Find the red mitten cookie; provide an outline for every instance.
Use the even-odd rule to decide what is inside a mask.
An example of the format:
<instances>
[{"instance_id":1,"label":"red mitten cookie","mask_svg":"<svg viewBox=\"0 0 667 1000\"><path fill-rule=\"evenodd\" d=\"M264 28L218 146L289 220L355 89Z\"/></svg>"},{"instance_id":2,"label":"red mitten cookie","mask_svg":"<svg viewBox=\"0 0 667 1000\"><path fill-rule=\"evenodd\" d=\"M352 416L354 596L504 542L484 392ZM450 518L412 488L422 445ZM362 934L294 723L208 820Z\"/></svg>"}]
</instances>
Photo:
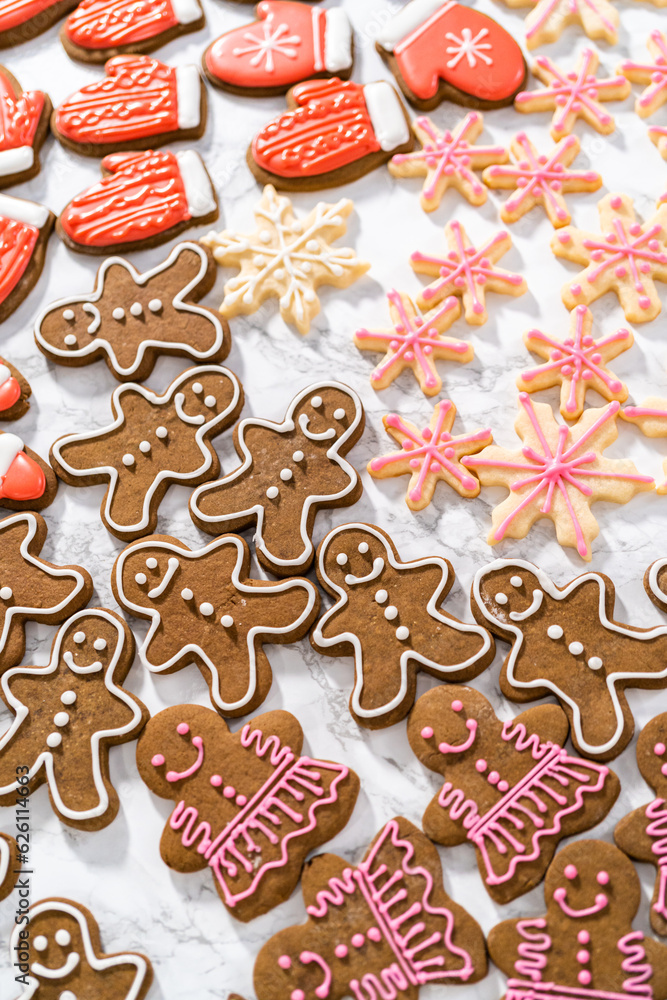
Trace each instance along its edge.
<instances>
[{"instance_id":1,"label":"red mitten cookie","mask_svg":"<svg viewBox=\"0 0 667 1000\"><path fill-rule=\"evenodd\" d=\"M477 982L486 975L487 967L483 934L475 920L443 891L441 863L435 848L413 824L400 816L389 821L374 839L362 862L355 867L334 854L315 856L302 876L302 891L308 915L307 923L286 928L273 936L260 951L254 968L254 984L258 1000L285 1000L318 997L335 1000L350 996L357 1000L401 995L417 1000L420 985L440 985Z\"/></svg>"},{"instance_id":2,"label":"red mitten cookie","mask_svg":"<svg viewBox=\"0 0 667 1000\"><path fill-rule=\"evenodd\" d=\"M460 621L439 609L456 579L450 562L440 556L402 562L389 535L375 526L357 523L335 527L318 547L317 574L323 588L337 600L333 607L319 620L310 638L315 649L330 656L354 656L355 682L349 709L358 723L369 728L384 728L404 718L414 702L417 672L421 670L441 680L470 680L483 671L494 658L495 644L486 629Z\"/></svg>"},{"instance_id":3,"label":"red mitten cookie","mask_svg":"<svg viewBox=\"0 0 667 1000\"><path fill-rule=\"evenodd\" d=\"M23 301L38 281L43 268L46 254L46 245L54 227L55 217L44 205L0 194L0 323L7 319Z\"/></svg>"},{"instance_id":4,"label":"red mitten cookie","mask_svg":"<svg viewBox=\"0 0 667 1000\"><path fill-rule=\"evenodd\" d=\"M22 786L16 779L22 766L28 766L32 794L42 784L47 783L52 808L64 824L81 829L98 830L112 822L119 809L118 796L109 778L108 747L135 739L150 715L144 705L121 686L132 664L135 648L134 638L128 626L117 614L103 609L81 610L62 626L54 639L51 658L47 666L19 666L4 672L1 681L2 698L16 717L0 740L0 805L13 806Z\"/></svg>"},{"instance_id":5,"label":"red mitten cookie","mask_svg":"<svg viewBox=\"0 0 667 1000\"><path fill-rule=\"evenodd\" d=\"M7 834L0 833L0 902L8 897L13 890L21 873L18 846L16 840ZM17 822L21 822L26 818L17 813Z\"/></svg>"},{"instance_id":6,"label":"red mitten cookie","mask_svg":"<svg viewBox=\"0 0 667 1000\"><path fill-rule=\"evenodd\" d=\"M255 718L233 735L218 714L201 706L183 705L166 709L151 719L137 748L137 763L141 777L155 794L176 803L162 835L159 852L167 865L176 871L188 873L211 868L217 893L232 916L247 923L289 898L296 886L307 854L340 832L352 813L359 789L359 777L345 765L301 755L304 734L298 720L286 711L274 711Z\"/></svg>"},{"instance_id":7,"label":"red mitten cookie","mask_svg":"<svg viewBox=\"0 0 667 1000\"><path fill-rule=\"evenodd\" d=\"M27 181L40 172L39 151L47 135L52 105L48 96L40 91L23 92L19 82L4 66L0 66L0 188Z\"/></svg>"},{"instance_id":8,"label":"red mitten cookie","mask_svg":"<svg viewBox=\"0 0 667 1000\"><path fill-rule=\"evenodd\" d=\"M91 63L101 63L116 55L149 53L179 36L204 28L205 18L198 0L112 0L83 0L68 17L60 33L62 44L70 57Z\"/></svg>"},{"instance_id":9,"label":"red mitten cookie","mask_svg":"<svg viewBox=\"0 0 667 1000\"><path fill-rule=\"evenodd\" d=\"M5 0L0 5L0 49L18 45L29 40L48 30L54 23L67 14L77 5L77 0Z\"/></svg>"},{"instance_id":10,"label":"red mitten cookie","mask_svg":"<svg viewBox=\"0 0 667 1000\"><path fill-rule=\"evenodd\" d=\"M621 791L617 776L605 766L575 757L563 748L570 728L564 712L554 704L535 707L504 723L498 719L486 697L471 688L440 685L419 698L407 725L411 748L424 765L447 779L424 813L423 829L431 839L448 847L469 842L475 847L479 872L489 895L498 903L506 903L531 890L541 881L561 839L594 827L607 815Z\"/></svg>"},{"instance_id":11,"label":"red mitten cookie","mask_svg":"<svg viewBox=\"0 0 667 1000\"><path fill-rule=\"evenodd\" d=\"M0 431L0 506L13 510L40 510L50 505L55 498L58 486L57 479L51 467L38 455L24 444L23 440L16 434Z\"/></svg>"},{"instance_id":12,"label":"red mitten cookie","mask_svg":"<svg viewBox=\"0 0 667 1000\"><path fill-rule=\"evenodd\" d=\"M120 151L148 149L174 141L200 138L205 131L207 108L205 87L195 65L171 67L150 56L118 56L106 62L104 79L86 85L68 97L54 112L51 119L52 131L62 144L82 155L101 156Z\"/></svg>"},{"instance_id":13,"label":"red mitten cookie","mask_svg":"<svg viewBox=\"0 0 667 1000\"><path fill-rule=\"evenodd\" d=\"M30 385L23 375L9 362L0 357L0 420L13 421L23 416L29 408L29 398L32 392Z\"/></svg>"},{"instance_id":14,"label":"red mitten cookie","mask_svg":"<svg viewBox=\"0 0 667 1000\"><path fill-rule=\"evenodd\" d=\"M239 716L254 710L266 698L272 682L271 667L262 644L295 642L308 632L319 611L319 592L309 580L297 578L274 582L249 578L250 552L243 538L226 534L200 549L192 550L174 537L155 535L131 545L118 557L111 577L115 600L127 611L152 623L139 652L146 669L156 673L172 673L195 662L208 684L212 703L223 716Z\"/></svg>"}]
</instances>

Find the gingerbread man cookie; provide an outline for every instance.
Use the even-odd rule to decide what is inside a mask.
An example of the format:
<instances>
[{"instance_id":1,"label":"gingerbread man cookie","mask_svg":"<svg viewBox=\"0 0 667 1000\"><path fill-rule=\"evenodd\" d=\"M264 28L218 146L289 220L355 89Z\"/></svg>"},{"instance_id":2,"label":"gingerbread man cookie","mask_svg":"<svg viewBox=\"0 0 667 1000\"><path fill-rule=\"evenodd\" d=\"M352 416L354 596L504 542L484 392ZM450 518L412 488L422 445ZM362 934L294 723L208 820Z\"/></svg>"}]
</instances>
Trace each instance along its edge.
<instances>
[{"instance_id":1,"label":"gingerbread man cookie","mask_svg":"<svg viewBox=\"0 0 667 1000\"><path fill-rule=\"evenodd\" d=\"M108 747L135 739L149 717L144 705L121 686L132 664L135 648L134 638L128 626L117 614L103 609L79 611L61 627L54 640L51 658L47 666L18 666L5 672L0 680L3 699L16 717L0 739L0 805L12 806L22 786L16 777L20 767L28 765L32 792L46 782L52 807L63 823L81 829L98 830L112 823L119 809L118 796L109 778Z\"/></svg>"},{"instance_id":2,"label":"gingerbread man cookie","mask_svg":"<svg viewBox=\"0 0 667 1000\"><path fill-rule=\"evenodd\" d=\"M385 728L404 718L414 701L418 669L440 679L469 680L481 673L493 659L495 649L492 638L484 628L462 622L439 609L456 579L450 562L442 556L402 562L389 535L374 525L352 523L332 529L318 548L317 570L320 583L336 601L312 631L311 641L315 649L329 656L354 655L355 681L349 708L358 724L371 728Z\"/></svg>"},{"instance_id":3,"label":"gingerbread man cookie","mask_svg":"<svg viewBox=\"0 0 667 1000\"><path fill-rule=\"evenodd\" d=\"M21 418L28 410L30 405L29 398L32 392L30 384L14 365L0 357L0 420L7 420L11 421Z\"/></svg>"},{"instance_id":4,"label":"gingerbread man cookie","mask_svg":"<svg viewBox=\"0 0 667 1000\"><path fill-rule=\"evenodd\" d=\"M44 205L0 193L0 323L4 322L19 306L37 283L44 266L47 244L55 223L55 216Z\"/></svg>"},{"instance_id":5,"label":"gingerbread man cookie","mask_svg":"<svg viewBox=\"0 0 667 1000\"><path fill-rule=\"evenodd\" d=\"M235 446L242 464L224 478L195 490L190 501L191 515L198 527L212 534L227 530L237 531L255 524L254 542L259 562L276 575L285 576L308 568L314 557L312 533L317 512L322 509L349 506L358 500L363 490L357 471L343 458L361 436L364 426L364 411L358 394L340 382L322 382L310 386L293 398L282 423L252 417L241 421L234 431Z\"/></svg>"},{"instance_id":6,"label":"gingerbread man cookie","mask_svg":"<svg viewBox=\"0 0 667 1000\"><path fill-rule=\"evenodd\" d=\"M254 967L254 984L258 1000L288 1000L295 997L320 997L332 1000L352 997L356 1000L400 994L417 1000L420 985L443 986L477 982L486 975L487 967L483 933L474 919L443 890L441 863L436 849L414 825L401 816L388 821L373 840L362 861L356 866L333 854L317 855L304 871L301 884L308 920L278 932L261 948Z\"/></svg>"},{"instance_id":7,"label":"gingerbread man cookie","mask_svg":"<svg viewBox=\"0 0 667 1000\"><path fill-rule=\"evenodd\" d=\"M194 662L208 683L211 699L218 712L226 716L239 716L254 710L266 698L272 682L271 668L262 644L294 642L306 635L319 611L319 592L309 580L295 578L274 582L249 578L250 549L239 535L223 535L201 549L191 550L176 538L158 535L143 539L126 548L118 557L112 575L113 592L119 604L131 614L150 620L150 629L139 651L143 664L154 673L173 673Z\"/></svg>"},{"instance_id":8,"label":"gingerbread man cookie","mask_svg":"<svg viewBox=\"0 0 667 1000\"><path fill-rule=\"evenodd\" d=\"M116 537L127 541L155 531L159 506L170 484L197 485L219 474L220 463L210 439L220 433L235 420L243 404L243 390L236 376L226 368L208 365L189 369L177 377L162 395L132 383L118 387L110 398L114 422L98 431L75 433L59 438L51 448L51 458L59 477L72 486L108 483L101 509L102 522Z\"/></svg>"},{"instance_id":9,"label":"gingerbread man cookie","mask_svg":"<svg viewBox=\"0 0 667 1000\"><path fill-rule=\"evenodd\" d=\"M141 777L155 794L176 804L161 837L160 854L171 869L189 874L210 867L217 893L232 916L245 922L267 912L290 896L297 884L306 856L344 828L353 810L359 788L359 777L345 765L301 755L304 734L298 720L286 711L273 711L253 719L232 735L224 721L209 708L183 704L164 710L151 719L137 747L137 764Z\"/></svg>"},{"instance_id":10,"label":"gingerbread man cookie","mask_svg":"<svg viewBox=\"0 0 667 1000\"><path fill-rule=\"evenodd\" d=\"M0 832L0 902L8 897L16 885L21 872L18 846L16 840L8 834ZM16 817L21 821L22 817Z\"/></svg>"},{"instance_id":11,"label":"gingerbread man cookie","mask_svg":"<svg viewBox=\"0 0 667 1000\"><path fill-rule=\"evenodd\" d=\"M612 581L601 573L588 572L559 588L547 574L528 561L500 559L477 571L472 588L472 610L477 621L512 645L501 670L500 685L504 695L514 701L527 702L553 695L559 700L570 721L572 742L580 754L599 760L610 760L619 755L632 738L635 723L625 695L625 687L657 689L667 687L667 625L643 630L614 620L615 591Z\"/></svg>"},{"instance_id":12,"label":"gingerbread man cookie","mask_svg":"<svg viewBox=\"0 0 667 1000\"><path fill-rule=\"evenodd\" d=\"M541 881L561 839L591 829L607 815L620 793L620 781L606 766L576 757L563 748L569 731L566 715L555 704L531 708L508 722L500 722L485 696L470 688L444 685L432 689L419 699L409 718L408 735L411 747L421 762L446 780L425 811L422 826L433 841L449 846L470 842L475 848L479 872L488 893L497 903L504 904L531 890Z\"/></svg>"},{"instance_id":13,"label":"gingerbread man cookie","mask_svg":"<svg viewBox=\"0 0 667 1000\"><path fill-rule=\"evenodd\" d=\"M200 30L206 24L199 0L142 0L141 4L128 0L116 0L111 7L107 0L81 0L78 6L68 17L60 32L62 44L70 57L88 63L102 63L117 55L149 53L186 33Z\"/></svg>"}]
</instances>

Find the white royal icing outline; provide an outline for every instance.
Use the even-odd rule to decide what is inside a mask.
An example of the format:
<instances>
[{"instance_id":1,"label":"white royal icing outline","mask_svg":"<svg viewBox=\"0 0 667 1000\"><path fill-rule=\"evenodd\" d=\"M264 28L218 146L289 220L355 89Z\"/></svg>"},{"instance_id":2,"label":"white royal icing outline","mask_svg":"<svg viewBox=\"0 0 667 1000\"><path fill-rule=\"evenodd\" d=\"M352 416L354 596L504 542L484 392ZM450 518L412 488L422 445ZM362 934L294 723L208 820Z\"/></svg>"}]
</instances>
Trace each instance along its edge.
<instances>
[{"instance_id":1,"label":"white royal icing outline","mask_svg":"<svg viewBox=\"0 0 667 1000\"><path fill-rule=\"evenodd\" d=\"M188 24L199 20L202 16L202 10L197 0L171 0L171 6L177 19L180 24Z\"/></svg>"},{"instance_id":2,"label":"white royal icing outline","mask_svg":"<svg viewBox=\"0 0 667 1000\"><path fill-rule=\"evenodd\" d=\"M667 593L663 592L659 586L658 581L658 574L667 564L667 558L663 558L656 561L650 566L648 574L648 583L651 592L659 602L661 607L667 606Z\"/></svg>"}]
</instances>

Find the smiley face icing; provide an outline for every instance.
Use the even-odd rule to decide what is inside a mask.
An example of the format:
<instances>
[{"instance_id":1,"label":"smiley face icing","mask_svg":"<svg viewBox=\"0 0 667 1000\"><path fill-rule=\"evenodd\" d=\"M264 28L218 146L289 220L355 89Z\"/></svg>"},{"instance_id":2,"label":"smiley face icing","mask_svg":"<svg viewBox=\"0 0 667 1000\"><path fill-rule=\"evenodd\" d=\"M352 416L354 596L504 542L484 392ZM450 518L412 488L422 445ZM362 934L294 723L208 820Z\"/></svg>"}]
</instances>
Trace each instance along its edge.
<instances>
[{"instance_id":1,"label":"smiley face icing","mask_svg":"<svg viewBox=\"0 0 667 1000\"><path fill-rule=\"evenodd\" d=\"M315 555L311 532L319 509L349 506L361 498L362 486L358 472L343 458L362 435L365 417L361 401L353 390L338 382L322 382L310 386L294 397L281 424L257 418L246 418L235 428L234 442L242 464L230 474L195 491L190 502L192 518L198 527L212 534L228 530L236 531L256 524L254 541L259 562L276 575L287 576L307 569Z\"/></svg>"},{"instance_id":2,"label":"smiley face icing","mask_svg":"<svg viewBox=\"0 0 667 1000\"><path fill-rule=\"evenodd\" d=\"M329 656L354 656L355 684L350 700L350 711L358 724L370 728L385 728L403 719L414 702L417 671L422 670L440 680L470 680L482 672L493 659L495 646L491 637L484 627L464 623L439 609L454 581L454 570L447 559L436 557L402 562L389 535L373 525L354 523L334 528L318 549L317 570L320 583L337 602L318 622L310 638L315 649Z\"/></svg>"},{"instance_id":3,"label":"smiley face icing","mask_svg":"<svg viewBox=\"0 0 667 1000\"><path fill-rule=\"evenodd\" d=\"M62 626L55 638L50 661L46 666L21 666L10 669L1 678L1 695L16 718L0 739L0 805L10 806L15 802L19 785L16 779L18 766L29 765L31 791L47 782L52 808L66 825L89 830L101 829L111 823L118 811L118 797L108 777L108 751L110 746L133 740L149 718L146 706L120 686L131 666L135 647L133 636L125 622L115 613L102 609L80 611Z\"/></svg>"},{"instance_id":4,"label":"smiley face icing","mask_svg":"<svg viewBox=\"0 0 667 1000\"><path fill-rule=\"evenodd\" d=\"M15 925L9 944L11 960L28 962L27 991L20 993L23 1000L89 1000L143 1000L152 982L153 972L149 959L140 953L128 952L106 954L102 949L98 924L90 911L80 904L64 899L52 898L43 900L30 907L28 925Z\"/></svg>"},{"instance_id":5,"label":"smiley face icing","mask_svg":"<svg viewBox=\"0 0 667 1000\"><path fill-rule=\"evenodd\" d=\"M156 673L172 673L195 662L208 684L212 703L223 716L240 716L253 710L267 697L273 674L262 643L290 643L306 635L319 611L319 592L309 580L294 578L277 582L249 579L250 550L242 537L227 534L194 551L175 538L156 534L130 546L118 557L112 575L112 587L117 601L127 612L152 622L139 652L145 668Z\"/></svg>"},{"instance_id":6,"label":"smiley face icing","mask_svg":"<svg viewBox=\"0 0 667 1000\"><path fill-rule=\"evenodd\" d=\"M74 487L107 482L107 490L101 509L102 520L108 530L122 540L128 541L153 531L156 527L158 506L170 484L197 485L216 476L220 468L219 460L210 440L233 422L243 405L243 390L236 376L225 367L201 366L184 371L161 396L134 383L116 388L111 399L114 422L98 431L69 434L57 440L51 448L51 459L59 477Z\"/></svg>"}]
</instances>

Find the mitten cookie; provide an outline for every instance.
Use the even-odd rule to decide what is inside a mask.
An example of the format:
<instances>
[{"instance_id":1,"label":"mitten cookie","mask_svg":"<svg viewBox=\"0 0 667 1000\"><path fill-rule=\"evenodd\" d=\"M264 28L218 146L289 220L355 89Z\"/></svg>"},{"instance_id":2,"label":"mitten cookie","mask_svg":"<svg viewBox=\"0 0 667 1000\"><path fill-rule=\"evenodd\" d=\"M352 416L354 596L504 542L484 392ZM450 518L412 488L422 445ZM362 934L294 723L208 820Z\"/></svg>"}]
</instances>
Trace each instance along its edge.
<instances>
[{"instance_id":1,"label":"mitten cookie","mask_svg":"<svg viewBox=\"0 0 667 1000\"><path fill-rule=\"evenodd\" d=\"M97 1000L143 1000L152 982L153 974L150 960L139 952L103 953L98 925L91 912L80 904L62 898L50 898L31 905L28 915L29 923L16 923L9 944L12 962L22 963L18 967L29 983L29 995L38 1000L86 1000L93 997Z\"/></svg>"},{"instance_id":2,"label":"mitten cookie","mask_svg":"<svg viewBox=\"0 0 667 1000\"><path fill-rule=\"evenodd\" d=\"M558 853L549 867L544 887L546 910L544 916L506 920L492 928L488 937L489 952L493 961L509 978L505 1000L526 1000L533 997L575 997L587 1000L604 997L619 1000L641 997L662 1000L667 996L667 947L632 929L632 922L640 903L641 888L638 876L631 862L614 845L598 840L583 840L571 844Z\"/></svg>"},{"instance_id":3,"label":"mitten cookie","mask_svg":"<svg viewBox=\"0 0 667 1000\"><path fill-rule=\"evenodd\" d=\"M254 969L254 984L258 1000L287 1000L313 996L336 1000L350 996L357 1000L399 993L416 1000L421 985L457 985L479 981L487 972L484 938L477 922L445 893L442 883L442 868L436 849L412 823L400 816L389 821L375 837L361 862L356 866L333 854L315 856L302 876L302 892L308 915L307 923L293 926L276 933L259 952Z\"/></svg>"},{"instance_id":4,"label":"mitten cookie","mask_svg":"<svg viewBox=\"0 0 667 1000\"><path fill-rule=\"evenodd\" d=\"M62 44L71 58L90 63L102 63L117 55L148 53L184 34L199 30L205 26L205 18L198 0L142 0L138 3L133 0L116 0L112 5L106 0L82 0L77 8L70 14L60 32Z\"/></svg>"},{"instance_id":5,"label":"mitten cookie","mask_svg":"<svg viewBox=\"0 0 667 1000\"><path fill-rule=\"evenodd\" d=\"M307 569L314 557L312 535L315 518L320 509L343 507L354 504L361 497L362 485L357 471L344 457L362 435L365 419L363 407L356 393L339 382L312 384L293 399L281 424L258 418L245 418L234 430L235 446L242 464L227 476L194 491L190 503L191 516L199 528L212 534L228 530L234 531L256 525L253 539L259 562L276 575L285 576Z\"/></svg>"},{"instance_id":6,"label":"mitten cookie","mask_svg":"<svg viewBox=\"0 0 667 1000\"><path fill-rule=\"evenodd\" d=\"M191 550L176 538L155 535L129 546L118 557L112 575L112 587L117 601L127 612L150 621L150 629L139 651L143 664L153 673L173 673L195 662L208 684L211 700L221 714L232 717L252 712L266 698L272 683L272 669L263 647L264 643L291 643L306 635L319 611L319 592L309 580L297 578L274 582L249 578L250 552L243 538L225 534L201 549Z\"/></svg>"},{"instance_id":7,"label":"mitten cookie","mask_svg":"<svg viewBox=\"0 0 667 1000\"><path fill-rule=\"evenodd\" d=\"M102 358L118 381L143 380L149 376L159 355L184 356L194 362L223 360L230 350L229 326L216 312L195 304L210 290L216 278L216 267L212 255L199 244L187 242L175 247L164 262L148 271L140 274L131 263L121 258L108 258L99 269L95 288L87 295L71 296L51 304L42 311L35 323L36 344L51 361L71 367L83 366Z\"/></svg>"},{"instance_id":8,"label":"mitten cookie","mask_svg":"<svg viewBox=\"0 0 667 1000\"><path fill-rule=\"evenodd\" d=\"M525 85L527 69L520 47L513 37L495 21L479 11L450 0L411 0L382 26L375 47L391 69L401 89L409 101L421 110L430 110L445 100L482 109L510 105L516 94Z\"/></svg>"},{"instance_id":9,"label":"mitten cookie","mask_svg":"<svg viewBox=\"0 0 667 1000\"><path fill-rule=\"evenodd\" d=\"M332 529L318 548L317 571L320 583L336 601L313 629L310 639L315 649L330 656L354 656L355 682L349 709L358 723L369 728L384 728L404 718L414 702L417 671L422 670L438 679L468 680L478 675L492 662L495 650L492 638L484 628L461 622L440 608L455 580L454 570L448 559L434 557L402 562L389 535L374 525L352 523Z\"/></svg>"},{"instance_id":10,"label":"mitten cookie","mask_svg":"<svg viewBox=\"0 0 667 1000\"><path fill-rule=\"evenodd\" d=\"M212 222L218 217L218 205L213 185L199 154L191 150L175 153L168 151L156 152L149 150L145 152L127 152L108 155L101 161L102 179L72 199L57 220L57 232L70 249L89 254L101 254L154 247L174 238L187 228Z\"/></svg>"},{"instance_id":11,"label":"mitten cookie","mask_svg":"<svg viewBox=\"0 0 667 1000\"><path fill-rule=\"evenodd\" d=\"M207 109L206 92L197 67L193 65L171 67L150 56L117 56L106 63L104 79L85 85L62 102L51 117L51 129L62 144L84 156L104 156L119 151L148 149L174 141L200 138L205 130Z\"/></svg>"},{"instance_id":12,"label":"mitten cookie","mask_svg":"<svg viewBox=\"0 0 667 1000\"><path fill-rule=\"evenodd\" d=\"M93 592L93 584L89 572L78 566L57 566L38 557L46 539L47 525L38 513L27 512L0 519L0 673L22 660L25 649L25 621L32 621L52 625L59 624L89 602Z\"/></svg>"},{"instance_id":13,"label":"mitten cookie","mask_svg":"<svg viewBox=\"0 0 667 1000\"><path fill-rule=\"evenodd\" d=\"M202 58L205 73L211 83L237 95L262 97L280 94L298 82L319 77L337 76L348 80L353 66L353 40L349 19L343 10L336 8L324 10L291 0L261 0L256 7L256 21L228 31L209 45Z\"/></svg>"},{"instance_id":14,"label":"mitten cookie","mask_svg":"<svg viewBox=\"0 0 667 1000\"><path fill-rule=\"evenodd\" d=\"M56 440L51 449L51 459L59 477L73 487L107 483L100 514L106 528L122 540L132 540L155 530L159 506L170 484L197 485L215 477L220 471L219 459L211 441L235 420L243 405L243 390L236 376L226 368L209 365L189 369L179 375L162 395L133 383L119 386L110 398L114 422L97 431L87 431L66 435Z\"/></svg>"},{"instance_id":15,"label":"mitten cookie","mask_svg":"<svg viewBox=\"0 0 667 1000\"><path fill-rule=\"evenodd\" d=\"M148 711L140 701L121 686L132 664L135 648L134 638L128 626L117 614L103 609L81 610L62 625L53 642L51 659L46 666L18 666L5 672L0 681L3 698L15 718L0 740L0 805L13 806L22 786L16 778L21 766L28 765L32 794L42 784L47 783L52 808L62 823L81 829L98 830L110 824L119 810L118 796L109 778L108 755L110 746L134 740L149 718Z\"/></svg>"},{"instance_id":16,"label":"mitten cookie","mask_svg":"<svg viewBox=\"0 0 667 1000\"><path fill-rule=\"evenodd\" d=\"M0 832L0 902L8 897L15 887L21 872L18 854L18 846L16 840L7 834ZM17 813L17 821L22 822L24 817Z\"/></svg>"},{"instance_id":17,"label":"mitten cookie","mask_svg":"<svg viewBox=\"0 0 667 1000\"><path fill-rule=\"evenodd\" d=\"M408 739L418 759L446 780L425 811L422 823L425 833L435 842L450 846L470 842L475 848L479 873L491 898L502 905L530 891L541 881L561 839L592 828L606 816L621 792L618 777L603 765L572 756L563 747L570 729L564 712L553 704L529 709L508 722L500 722L485 696L470 688L443 685L430 690L418 700L408 722Z\"/></svg>"},{"instance_id":18,"label":"mitten cookie","mask_svg":"<svg viewBox=\"0 0 667 1000\"><path fill-rule=\"evenodd\" d=\"M0 506L13 510L42 510L53 502L57 491L58 483L53 470L42 458L24 444L23 440L16 434L0 431Z\"/></svg>"},{"instance_id":19,"label":"mitten cookie","mask_svg":"<svg viewBox=\"0 0 667 1000\"><path fill-rule=\"evenodd\" d=\"M47 30L62 17L71 11L77 4L77 0L6 0L0 6L0 49L14 46L30 40Z\"/></svg>"},{"instance_id":20,"label":"mitten cookie","mask_svg":"<svg viewBox=\"0 0 667 1000\"><path fill-rule=\"evenodd\" d=\"M20 418L26 413L30 405L29 401L32 391L29 383L14 365L0 357L0 420L12 421Z\"/></svg>"},{"instance_id":21,"label":"mitten cookie","mask_svg":"<svg viewBox=\"0 0 667 1000\"><path fill-rule=\"evenodd\" d=\"M47 135L52 104L48 96L40 91L23 92L19 83L9 70L0 65L0 188L27 181L40 172L39 151Z\"/></svg>"},{"instance_id":22,"label":"mitten cookie","mask_svg":"<svg viewBox=\"0 0 667 1000\"><path fill-rule=\"evenodd\" d=\"M232 735L224 721L211 709L193 705L181 705L164 710L151 719L136 750L139 773L154 794L175 802L175 807L165 826L160 843L160 854L171 869L189 874L210 867L216 891L232 917L247 922L286 900L296 887L307 855L342 830L352 813L359 789L359 777L345 765L301 755L304 734L298 720L286 711L275 711L256 717Z\"/></svg>"},{"instance_id":23,"label":"mitten cookie","mask_svg":"<svg viewBox=\"0 0 667 1000\"><path fill-rule=\"evenodd\" d=\"M599 760L612 760L627 746L634 732L634 720L625 695L625 687L656 689L667 687L667 625L645 630L614 621L615 591L612 581L602 574L589 572L558 588L547 574L531 563L521 560L497 560L477 572L472 588L472 609L477 621L512 645L501 670L500 684L503 694L515 702L526 702L553 695L559 700L570 721L572 742L580 754Z\"/></svg>"},{"instance_id":24,"label":"mitten cookie","mask_svg":"<svg viewBox=\"0 0 667 1000\"><path fill-rule=\"evenodd\" d=\"M36 203L0 194L0 323L4 322L18 307L37 283L43 269L46 253L46 246L54 226L55 216L46 207Z\"/></svg>"}]
</instances>

